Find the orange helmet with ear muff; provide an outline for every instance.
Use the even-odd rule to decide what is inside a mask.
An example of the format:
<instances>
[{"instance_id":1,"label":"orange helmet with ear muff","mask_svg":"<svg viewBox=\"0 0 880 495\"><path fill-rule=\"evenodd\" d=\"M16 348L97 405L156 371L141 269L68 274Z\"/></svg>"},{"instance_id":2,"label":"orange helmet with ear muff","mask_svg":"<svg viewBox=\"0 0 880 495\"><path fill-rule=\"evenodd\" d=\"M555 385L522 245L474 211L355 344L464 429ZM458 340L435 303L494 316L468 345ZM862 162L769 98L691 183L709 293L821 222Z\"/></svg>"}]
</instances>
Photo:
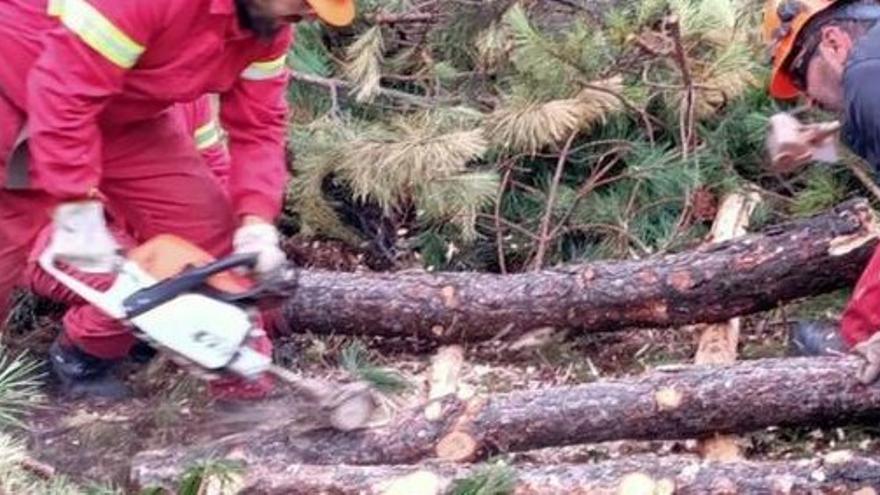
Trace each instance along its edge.
<instances>
[{"instance_id":1,"label":"orange helmet with ear muff","mask_svg":"<svg viewBox=\"0 0 880 495\"><path fill-rule=\"evenodd\" d=\"M800 89L795 85L792 75L788 70L787 64L794 50L799 35L806 24L818 14L835 4L839 0L767 0L764 9L762 32L764 41L769 46L772 62L772 68L769 91L774 98L783 99L792 99L798 96Z\"/></svg>"},{"instance_id":2,"label":"orange helmet with ear muff","mask_svg":"<svg viewBox=\"0 0 880 495\"><path fill-rule=\"evenodd\" d=\"M352 23L355 16L355 4L354 0L307 0L308 3L322 21L334 26L346 26Z\"/></svg>"},{"instance_id":3,"label":"orange helmet with ear muff","mask_svg":"<svg viewBox=\"0 0 880 495\"><path fill-rule=\"evenodd\" d=\"M791 60L796 48L799 48L799 37L808 23L818 15L834 7L833 18L843 20L873 20L880 19L880 2L868 1L826 0L767 0L764 7L762 32L764 41L769 47L772 64L772 70L769 91L772 96L779 99L792 99L797 97L801 90L797 85L790 66Z\"/></svg>"}]
</instances>

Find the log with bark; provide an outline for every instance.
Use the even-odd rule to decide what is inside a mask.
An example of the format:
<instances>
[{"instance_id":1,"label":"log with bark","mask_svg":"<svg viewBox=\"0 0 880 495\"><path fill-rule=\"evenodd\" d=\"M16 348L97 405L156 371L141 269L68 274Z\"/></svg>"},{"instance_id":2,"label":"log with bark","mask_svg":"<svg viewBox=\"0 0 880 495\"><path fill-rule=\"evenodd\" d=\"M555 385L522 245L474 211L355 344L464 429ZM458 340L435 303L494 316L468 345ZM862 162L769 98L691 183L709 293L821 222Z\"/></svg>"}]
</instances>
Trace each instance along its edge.
<instances>
[{"instance_id":1,"label":"log with bark","mask_svg":"<svg viewBox=\"0 0 880 495\"><path fill-rule=\"evenodd\" d=\"M398 414L389 424L356 432L337 432L324 429L292 434L283 429L244 436L197 447L143 452L133 460L134 479L174 479L189 464L213 456L237 458L249 466L299 464L408 464L433 459L458 462L479 460L495 454L549 447L627 439L654 440L696 438L713 433L741 433L773 426L799 425L826 426L874 420L880 417L880 385L864 386L854 378L862 360L850 357L773 359L745 361L728 365L684 365L665 370L657 370L640 377L603 381L576 386L532 390L463 400L455 396L443 396L439 415L426 414L431 404Z\"/></svg>"},{"instance_id":2,"label":"log with bark","mask_svg":"<svg viewBox=\"0 0 880 495\"><path fill-rule=\"evenodd\" d=\"M819 459L758 462L703 462L692 456L662 457L647 455L593 464L517 465L496 467L455 465L401 466L327 466L303 465L260 466L239 481L240 493L252 495L338 495L357 493L363 495L442 495L469 479L475 481L495 473L512 495L546 495L569 494L612 495L675 494L679 495L746 494L762 493L777 494L823 493L876 495L880 489L880 460L870 457L861 457L842 451L831 453Z\"/></svg>"},{"instance_id":3,"label":"log with bark","mask_svg":"<svg viewBox=\"0 0 880 495\"><path fill-rule=\"evenodd\" d=\"M513 338L541 328L572 329L586 332L645 327L664 327L698 323L714 323L776 307L779 303L814 295L853 285L877 244L877 224L874 213L864 199L849 201L819 216L772 227L765 231L679 253L633 261L597 262L521 274L503 275L480 273L340 273L305 269L282 290L289 294L283 308L279 331L418 337L424 342L457 343L504 337Z\"/></svg>"}]
</instances>

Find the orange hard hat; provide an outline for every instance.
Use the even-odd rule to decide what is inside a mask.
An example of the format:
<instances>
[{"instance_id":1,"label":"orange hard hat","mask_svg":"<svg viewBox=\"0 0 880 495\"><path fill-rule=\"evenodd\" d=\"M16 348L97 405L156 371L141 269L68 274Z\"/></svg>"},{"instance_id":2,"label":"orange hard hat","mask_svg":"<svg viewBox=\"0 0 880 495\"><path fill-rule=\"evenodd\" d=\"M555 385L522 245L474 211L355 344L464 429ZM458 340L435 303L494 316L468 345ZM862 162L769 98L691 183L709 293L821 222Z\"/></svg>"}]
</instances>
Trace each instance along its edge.
<instances>
[{"instance_id":1,"label":"orange hard hat","mask_svg":"<svg viewBox=\"0 0 880 495\"><path fill-rule=\"evenodd\" d=\"M779 99L793 99L801 92L795 84L787 66L799 36L805 25L819 13L833 5L839 0L766 0L763 17L763 34L764 42L769 46L772 62L772 68L769 91L772 96Z\"/></svg>"},{"instance_id":2,"label":"orange hard hat","mask_svg":"<svg viewBox=\"0 0 880 495\"><path fill-rule=\"evenodd\" d=\"M355 16L355 4L354 0L307 0L317 16L323 21L334 26L346 26L352 23Z\"/></svg>"},{"instance_id":3,"label":"orange hard hat","mask_svg":"<svg viewBox=\"0 0 880 495\"><path fill-rule=\"evenodd\" d=\"M799 47L799 37L806 25L818 15L834 6L833 11L829 11L829 16L840 20L875 21L880 18L880 0L767 0L764 7L763 36L765 43L769 46L772 60L772 70L769 90L773 97L781 99L791 99L796 97L800 91L794 81L791 69L792 56L795 47Z\"/></svg>"}]
</instances>

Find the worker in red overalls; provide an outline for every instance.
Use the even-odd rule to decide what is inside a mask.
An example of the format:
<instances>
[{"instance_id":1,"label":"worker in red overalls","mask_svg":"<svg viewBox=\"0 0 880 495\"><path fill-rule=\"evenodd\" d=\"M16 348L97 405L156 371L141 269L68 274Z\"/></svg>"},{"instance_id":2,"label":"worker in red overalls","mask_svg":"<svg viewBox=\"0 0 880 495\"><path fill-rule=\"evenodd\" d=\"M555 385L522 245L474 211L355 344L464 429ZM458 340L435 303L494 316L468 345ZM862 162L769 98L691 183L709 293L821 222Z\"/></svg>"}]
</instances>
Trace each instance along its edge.
<instances>
[{"instance_id":1,"label":"worker in red overalls","mask_svg":"<svg viewBox=\"0 0 880 495\"><path fill-rule=\"evenodd\" d=\"M147 2L122 2L115 0L11 0L0 4L0 144L0 182L6 186L0 190L0 302L5 308L11 289L20 283L26 269L29 286L41 294L65 300L68 295L33 263L42 227L52 224L43 241L82 276L103 277L115 265L122 242L110 233L104 211L123 217L137 243L162 233L180 236L218 257L233 252L259 252L256 275L270 271L284 260L273 223L280 210L286 178L284 143L287 114L285 55L293 38L290 24L312 14L333 25L349 24L355 14L352 0L151 0ZM64 331L50 350L53 371L69 394L114 397L125 395L124 385L111 375L112 364L127 355L135 340L129 330L89 305L73 306L64 317ZM204 162L173 107L210 93L219 94L219 117L228 136L228 189L224 188ZM229 390L258 398L270 390L269 381Z\"/></svg>"}]
</instances>

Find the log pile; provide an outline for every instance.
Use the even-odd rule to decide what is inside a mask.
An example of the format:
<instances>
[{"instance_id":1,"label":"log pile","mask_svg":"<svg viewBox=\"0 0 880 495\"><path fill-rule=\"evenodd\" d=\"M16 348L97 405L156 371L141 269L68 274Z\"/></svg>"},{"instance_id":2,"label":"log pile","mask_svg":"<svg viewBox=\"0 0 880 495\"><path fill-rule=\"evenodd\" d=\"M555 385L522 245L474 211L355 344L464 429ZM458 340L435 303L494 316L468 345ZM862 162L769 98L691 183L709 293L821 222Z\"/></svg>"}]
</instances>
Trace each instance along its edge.
<instances>
[{"instance_id":1,"label":"log pile","mask_svg":"<svg viewBox=\"0 0 880 495\"><path fill-rule=\"evenodd\" d=\"M428 374L428 391L421 403L398 412L384 423L354 432L300 428L259 430L203 444L142 452L132 459L131 480L136 489L157 486L172 489L187 468L206 460L227 459L245 467L233 492L257 494L448 494L460 479L471 477L493 456L547 448L626 440L664 440L709 439L786 426L827 427L880 420L880 384L865 386L855 379L863 361L854 356L736 360L735 340L722 360L703 349L693 363L658 367L642 375L581 384L476 396L462 393L459 383L465 352L458 344L441 347ZM540 327L576 328L586 332L637 326L669 326L703 321L719 322L852 283L872 253L878 235L873 212L863 200L854 200L822 215L669 256L630 262L601 263L507 276L464 274L369 274L304 271L284 308L292 328L402 337L411 333L439 344L496 338L499 334L518 335ZM839 452L820 458L778 461L747 461L734 449L734 455L632 457L591 464L514 464L508 467L511 485L505 494L587 494L880 493L880 459Z\"/></svg>"},{"instance_id":2,"label":"log pile","mask_svg":"<svg viewBox=\"0 0 880 495\"><path fill-rule=\"evenodd\" d=\"M426 461L469 462L483 460L494 454L525 451L540 448L627 439L657 440L694 438L710 434L748 432L772 426L801 425L830 426L880 419L880 386L862 386L854 377L862 361L852 357L749 360L727 365L685 365L655 371L639 377L603 381L571 387L559 387L464 399L453 396L440 397L440 415L426 414L432 403L399 414L386 426L348 433L323 429L294 435L278 430L192 448L185 447L140 453L133 461L133 476L140 484L151 485L179 478L185 467L214 456L233 458L250 468L262 465L367 465L412 464Z\"/></svg>"},{"instance_id":3,"label":"log pile","mask_svg":"<svg viewBox=\"0 0 880 495\"><path fill-rule=\"evenodd\" d=\"M702 462L697 458L640 456L617 461L593 464L517 465L512 468L511 493L518 495L598 494L620 495L667 494L697 495L771 493L775 494L812 493L871 494L880 488L880 460L873 458L857 457L844 453L835 453L824 458L803 462L736 462L730 463ZM476 469L470 466L444 464L436 466L332 466L292 465L255 469L241 484L241 492L253 495L312 495L318 493L330 495L358 494L363 495L440 495L446 493L460 480L473 476Z\"/></svg>"}]
</instances>

